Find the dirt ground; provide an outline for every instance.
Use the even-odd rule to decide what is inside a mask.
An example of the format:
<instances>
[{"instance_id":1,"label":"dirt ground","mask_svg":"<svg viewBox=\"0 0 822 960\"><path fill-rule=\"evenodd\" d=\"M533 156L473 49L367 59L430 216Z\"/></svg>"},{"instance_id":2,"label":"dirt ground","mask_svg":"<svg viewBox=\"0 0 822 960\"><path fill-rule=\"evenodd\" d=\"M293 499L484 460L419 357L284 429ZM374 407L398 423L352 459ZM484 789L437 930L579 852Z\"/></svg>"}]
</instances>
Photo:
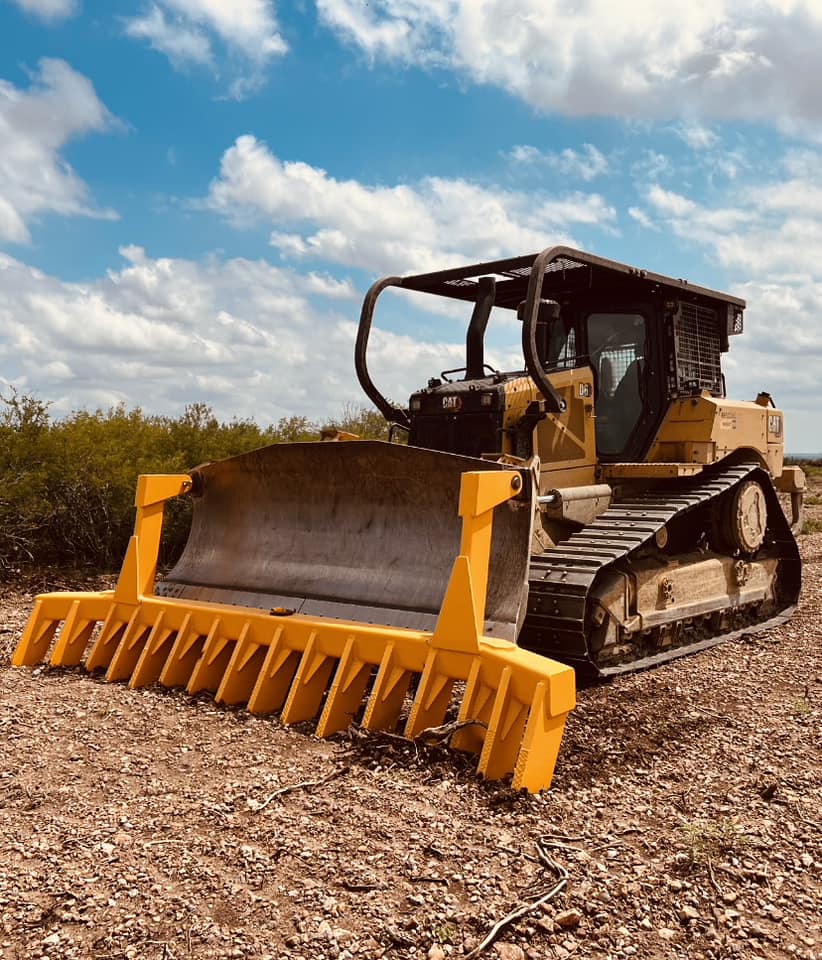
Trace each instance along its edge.
<instances>
[{"instance_id":1,"label":"dirt ground","mask_svg":"<svg viewBox=\"0 0 822 960\"><path fill-rule=\"evenodd\" d=\"M7 589L0 596L0 797L0 958L254 958L462 958L474 950L497 920L555 885L558 874L541 861L538 846L568 872L568 885L542 907L514 922L482 956L507 960L554 958L819 958L822 946L822 532L811 532L800 538L805 567L801 610L786 626L579 693L579 706L570 718L552 790L535 798L477 780L470 757L383 737L315 739L309 726L284 730L275 722L160 689L134 691L74 672L11 669L8 663L31 604L31 596ZM809 529L822 531L822 476L813 478ZM273 797L278 789L307 782L313 784Z\"/></svg>"}]
</instances>

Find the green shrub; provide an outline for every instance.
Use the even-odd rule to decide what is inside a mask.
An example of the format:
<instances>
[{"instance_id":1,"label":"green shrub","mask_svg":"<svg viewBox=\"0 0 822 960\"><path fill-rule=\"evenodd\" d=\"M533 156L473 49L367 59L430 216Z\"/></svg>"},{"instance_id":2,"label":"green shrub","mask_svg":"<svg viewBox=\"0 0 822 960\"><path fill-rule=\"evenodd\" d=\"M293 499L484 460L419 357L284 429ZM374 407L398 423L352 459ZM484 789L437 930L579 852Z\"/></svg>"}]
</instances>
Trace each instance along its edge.
<instances>
[{"instance_id":1,"label":"green shrub","mask_svg":"<svg viewBox=\"0 0 822 960\"><path fill-rule=\"evenodd\" d=\"M24 566L59 565L109 571L118 568L133 527L135 482L141 473L181 473L209 460L220 459L276 442L317 440L322 425L295 415L263 429L251 420L219 421L205 403L190 404L178 418L146 414L120 406L106 411L77 411L61 419L51 419L47 402L12 391L9 397L0 396L0 578L8 579ZM160 563L172 563L185 543L190 517L190 502L183 497L168 504ZM340 418L330 425L370 438L386 436L386 424L377 412L347 407Z\"/></svg>"}]
</instances>

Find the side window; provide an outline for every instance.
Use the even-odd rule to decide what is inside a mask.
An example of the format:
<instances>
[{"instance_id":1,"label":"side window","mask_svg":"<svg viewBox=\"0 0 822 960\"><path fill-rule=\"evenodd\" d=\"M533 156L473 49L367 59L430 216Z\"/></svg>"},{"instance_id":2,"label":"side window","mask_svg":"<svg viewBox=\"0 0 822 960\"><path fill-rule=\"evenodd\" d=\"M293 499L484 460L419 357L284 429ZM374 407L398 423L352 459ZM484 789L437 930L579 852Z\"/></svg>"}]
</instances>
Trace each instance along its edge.
<instances>
[{"instance_id":1,"label":"side window","mask_svg":"<svg viewBox=\"0 0 822 960\"><path fill-rule=\"evenodd\" d=\"M557 320L549 328L546 347L544 351L543 363L546 369L552 370L573 368L576 363L577 354L576 347L576 332L572 326L569 330L561 321Z\"/></svg>"},{"instance_id":2,"label":"side window","mask_svg":"<svg viewBox=\"0 0 822 960\"><path fill-rule=\"evenodd\" d=\"M618 454L626 448L630 437L643 412L643 382L645 355L645 320L640 314L609 313L596 313L588 316L587 323L589 361L595 372L597 387L596 410L597 449L604 454Z\"/></svg>"}]
</instances>

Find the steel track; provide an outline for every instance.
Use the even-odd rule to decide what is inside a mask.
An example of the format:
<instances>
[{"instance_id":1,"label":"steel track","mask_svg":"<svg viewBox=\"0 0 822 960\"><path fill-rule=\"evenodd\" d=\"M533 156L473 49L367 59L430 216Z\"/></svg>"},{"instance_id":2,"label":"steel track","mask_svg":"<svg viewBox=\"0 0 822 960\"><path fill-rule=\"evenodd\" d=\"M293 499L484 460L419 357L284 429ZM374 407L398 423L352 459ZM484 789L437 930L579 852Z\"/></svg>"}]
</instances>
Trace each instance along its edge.
<instances>
[{"instance_id":1,"label":"steel track","mask_svg":"<svg viewBox=\"0 0 822 960\"><path fill-rule=\"evenodd\" d=\"M519 645L575 666L585 676L603 677L648 667L710 646L737 635L769 628L787 620L795 607L801 578L798 550L768 474L762 469L749 464L703 473L700 477L666 482L652 490L620 500L593 522L550 551L531 558L527 613L518 639ZM688 619L681 620L680 644L649 652L646 645L635 657L614 662L600 661L590 647L588 633L591 596L600 578L616 565L625 567L638 552L649 547L658 531L684 515L705 508L747 478L756 479L765 490L768 512L766 540L759 554L779 557L779 608L770 610L765 620L730 605L725 610L734 622L731 628L706 637L703 623L696 632Z\"/></svg>"}]
</instances>

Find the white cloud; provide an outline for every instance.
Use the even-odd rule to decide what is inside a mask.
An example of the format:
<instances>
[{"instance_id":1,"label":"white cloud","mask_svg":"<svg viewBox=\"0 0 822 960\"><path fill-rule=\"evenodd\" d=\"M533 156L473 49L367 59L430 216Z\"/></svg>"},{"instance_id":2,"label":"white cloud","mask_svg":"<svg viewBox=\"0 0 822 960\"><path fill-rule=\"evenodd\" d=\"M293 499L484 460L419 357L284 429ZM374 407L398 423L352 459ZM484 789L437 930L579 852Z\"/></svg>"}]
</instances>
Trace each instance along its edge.
<instances>
[{"instance_id":1,"label":"white cloud","mask_svg":"<svg viewBox=\"0 0 822 960\"><path fill-rule=\"evenodd\" d=\"M16 5L26 12L47 21L55 21L65 19L76 14L79 10L79 0L13 0Z\"/></svg>"},{"instance_id":2,"label":"white cloud","mask_svg":"<svg viewBox=\"0 0 822 960\"><path fill-rule=\"evenodd\" d=\"M304 163L281 161L253 136L242 136L223 155L219 177L211 185L207 205L240 225L261 217L272 222L271 243L287 257L311 257L377 272L415 272L438 268L448 264L535 252L555 242L570 242L568 230L574 223L611 228L617 213L599 194L570 193L559 196L492 189L465 180L429 177L417 183L377 186L333 179L326 171Z\"/></svg>"},{"instance_id":3,"label":"white cloud","mask_svg":"<svg viewBox=\"0 0 822 960\"><path fill-rule=\"evenodd\" d=\"M212 41L218 40L226 48L230 76L229 95L239 100L262 85L265 65L273 58L286 54L288 46L279 29L273 0L236 0L229 4L221 0L156 0L138 15L125 21L125 30L130 37L148 41L153 48L167 56L175 66L208 65L217 70L218 57Z\"/></svg>"},{"instance_id":4,"label":"white cloud","mask_svg":"<svg viewBox=\"0 0 822 960\"><path fill-rule=\"evenodd\" d=\"M705 150L710 148L716 146L719 141L718 135L708 127L698 123L692 122L690 123L683 123L676 128L676 133L684 143L694 150Z\"/></svg>"},{"instance_id":5,"label":"white cloud","mask_svg":"<svg viewBox=\"0 0 822 960\"><path fill-rule=\"evenodd\" d=\"M54 411L61 414L83 406L138 405L151 412L174 413L195 400L210 403L220 417L249 416L263 423L296 413L321 418L338 414L345 402L367 403L354 375L353 350L360 296L347 281L275 267L264 261L211 258L200 261L150 257L141 247L122 247L123 265L91 283L65 283L0 253L0 381L54 402ZM458 366L463 355L463 326L452 328L455 343L418 340L375 327L370 357L375 380L399 401L441 369ZM463 305L466 322L471 305Z\"/></svg>"},{"instance_id":6,"label":"white cloud","mask_svg":"<svg viewBox=\"0 0 822 960\"><path fill-rule=\"evenodd\" d=\"M60 155L60 150L70 140L91 132L105 130L110 123L110 115L98 98L90 81L61 60L44 59L28 90L22 90L0 79L0 242L24 243L29 241L29 223L44 213L106 217L115 217L112 211L98 209L91 203L87 186Z\"/></svg>"},{"instance_id":7,"label":"white cloud","mask_svg":"<svg viewBox=\"0 0 822 960\"><path fill-rule=\"evenodd\" d=\"M585 143L579 151L567 148L558 153L550 152L542 152L532 146L524 145L514 146L509 155L514 162L520 164L543 165L556 170L566 176L578 178L588 182L608 172L609 166L607 158L592 144Z\"/></svg>"},{"instance_id":8,"label":"white cloud","mask_svg":"<svg viewBox=\"0 0 822 960\"><path fill-rule=\"evenodd\" d=\"M204 32L183 22L169 22L164 11L156 6L143 15L132 19L126 25L126 33L133 38L147 40L152 47L165 55L176 64L187 62L202 64L212 64L212 54L210 42Z\"/></svg>"},{"instance_id":9,"label":"white cloud","mask_svg":"<svg viewBox=\"0 0 822 960\"><path fill-rule=\"evenodd\" d=\"M578 115L615 115L638 118L697 116L761 120L803 131L810 122L818 131L822 125L822 100L817 95L821 68L822 8L816 0L717 0L711 4L672 0L664 5L645 0L619 5L609 0L594 0L571 7L560 0L370 0L316 0L321 21L372 59L418 64L444 64L478 83L496 84L539 109Z\"/></svg>"},{"instance_id":10,"label":"white cloud","mask_svg":"<svg viewBox=\"0 0 822 960\"><path fill-rule=\"evenodd\" d=\"M630 217L640 224L643 228L654 230L659 230L659 228L650 217L640 208L632 206L628 208L628 213Z\"/></svg>"},{"instance_id":11,"label":"white cloud","mask_svg":"<svg viewBox=\"0 0 822 960\"><path fill-rule=\"evenodd\" d=\"M724 287L747 300L744 336L732 339L726 371L730 395L753 398L759 390L767 389L787 412L786 441L788 450L813 452L821 447L818 414L822 401L819 372L822 368L822 327L817 320L822 299L822 263L817 252L822 248L822 151L787 152L781 173L777 162L767 180L747 183L720 193L718 202L699 201L655 185L645 191L645 200L653 215L638 207L628 212L647 228L660 223L682 241L702 251L707 259L724 269L728 279Z\"/></svg>"}]
</instances>

